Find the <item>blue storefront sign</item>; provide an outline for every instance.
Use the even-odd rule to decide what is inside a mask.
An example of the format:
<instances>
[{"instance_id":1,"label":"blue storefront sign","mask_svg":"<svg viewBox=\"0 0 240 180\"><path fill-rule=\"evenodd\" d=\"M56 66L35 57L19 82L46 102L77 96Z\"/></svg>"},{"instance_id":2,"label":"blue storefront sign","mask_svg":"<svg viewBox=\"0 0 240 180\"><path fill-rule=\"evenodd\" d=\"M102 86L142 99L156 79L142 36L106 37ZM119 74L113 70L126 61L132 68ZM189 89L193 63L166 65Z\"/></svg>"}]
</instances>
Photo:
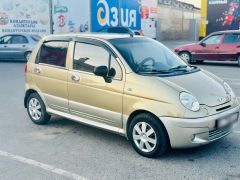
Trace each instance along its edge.
<instances>
[{"instance_id":1,"label":"blue storefront sign","mask_svg":"<svg viewBox=\"0 0 240 180\"><path fill-rule=\"evenodd\" d=\"M139 0L92 0L92 5L91 11L92 9L91 21L92 31L95 32L104 27L115 27L120 26L129 27L135 30L137 30L141 29L141 20L140 5Z\"/></svg>"}]
</instances>

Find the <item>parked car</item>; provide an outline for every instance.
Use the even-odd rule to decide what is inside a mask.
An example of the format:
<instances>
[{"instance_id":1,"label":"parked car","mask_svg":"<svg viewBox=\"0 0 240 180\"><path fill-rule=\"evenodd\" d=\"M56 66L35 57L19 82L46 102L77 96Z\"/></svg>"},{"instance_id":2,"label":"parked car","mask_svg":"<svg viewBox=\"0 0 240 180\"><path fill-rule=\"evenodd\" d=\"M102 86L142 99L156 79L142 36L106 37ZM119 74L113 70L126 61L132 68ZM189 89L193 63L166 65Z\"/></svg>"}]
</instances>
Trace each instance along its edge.
<instances>
[{"instance_id":1,"label":"parked car","mask_svg":"<svg viewBox=\"0 0 240 180\"><path fill-rule=\"evenodd\" d=\"M160 43L149 38L117 34L98 34L51 35L42 39L35 49L25 68L26 90L24 104L30 118L34 123L42 125L47 123L53 115L57 115L96 127L111 131L122 135L130 140L135 150L140 154L147 157L152 157L163 154L170 148L186 148L204 145L224 137L231 133L233 124L238 121L240 105L232 89L227 83L210 73L195 66L190 66L180 59L177 55Z\"/></svg>"},{"instance_id":2,"label":"parked car","mask_svg":"<svg viewBox=\"0 0 240 180\"><path fill-rule=\"evenodd\" d=\"M128 27L106 27L108 28L104 28L97 31L103 33L111 33L126 34L136 35L140 35L144 34L140 31L133 30Z\"/></svg>"},{"instance_id":3,"label":"parked car","mask_svg":"<svg viewBox=\"0 0 240 180\"><path fill-rule=\"evenodd\" d=\"M212 61L234 61L238 62L239 67L240 65L240 31L219 31L221 32L216 32L211 34L202 40L200 42L181 46L176 48L175 51L178 54L185 60L189 62L189 63L202 62L205 60Z\"/></svg>"},{"instance_id":4,"label":"parked car","mask_svg":"<svg viewBox=\"0 0 240 180\"><path fill-rule=\"evenodd\" d=\"M12 60L17 60L26 61L29 59L30 55L36 44L36 43L42 38L37 35L15 34L10 34L0 37L0 60L5 60L3 61Z\"/></svg>"}]
</instances>

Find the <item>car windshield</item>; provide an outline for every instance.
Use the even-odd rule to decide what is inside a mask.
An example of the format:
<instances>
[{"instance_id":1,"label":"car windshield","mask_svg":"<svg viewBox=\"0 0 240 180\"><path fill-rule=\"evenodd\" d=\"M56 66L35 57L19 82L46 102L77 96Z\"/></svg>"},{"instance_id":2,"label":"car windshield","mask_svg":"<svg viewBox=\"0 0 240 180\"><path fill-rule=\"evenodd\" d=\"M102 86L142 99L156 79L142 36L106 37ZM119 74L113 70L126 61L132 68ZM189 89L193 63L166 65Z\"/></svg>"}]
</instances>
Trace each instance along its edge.
<instances>
[{"instance_id":1,"label":"car windshield","mask_svg":"<svg viewBox=\"0 0 240 180\"><path fill-rule=\"evenodd\" d=\"M175 54L169 49L160 43L154 40L147 38L123 38L119 39L113 39L109 40L121 54L127 62L130 67L131 67L133 71L139 74L161 74L174 75L192 72L198 68L194 67L189 67L182 59Z\"/></svg>"}]
</instances>

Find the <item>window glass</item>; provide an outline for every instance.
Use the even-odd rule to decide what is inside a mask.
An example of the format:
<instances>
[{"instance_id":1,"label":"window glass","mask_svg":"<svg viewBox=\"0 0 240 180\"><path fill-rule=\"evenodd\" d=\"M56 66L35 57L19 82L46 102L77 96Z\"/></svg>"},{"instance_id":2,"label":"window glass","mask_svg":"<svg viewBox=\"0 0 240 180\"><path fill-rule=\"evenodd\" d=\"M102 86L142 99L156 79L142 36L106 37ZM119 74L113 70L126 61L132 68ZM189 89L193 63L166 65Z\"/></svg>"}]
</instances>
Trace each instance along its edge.
<instances>
[{"instance_id":1,"label":"window glass","mask_svg":"<svg viewBox=\"0 0 240 180\"><path fill-rule=\"evenodd\" d=\"M103 48L94 45L81 43L76 43L74 55L74 58L73 69L88 72L93 73L95 67L102 66L108 66L109 57L109 53Z\"/></svg>"},{"instance_id":2,"label":"window glass","mask_svg":"<svg viewBox=\"0 0 240 180\"><path fill-rule=\"evenodd\" d=\"M222 41L221 40L222 35L214 35L210 37L204 41L202 42L208 45L209 44L218 44Z\"/></svg>"},{"instance_id":3,"label":"window glass","mask_svg":"<svg viewBox=\"0 0 240 180\"><path fill-rule=\"evenodd\" d=\"M26 37L22 36L12 36L11 41L10 39L12 45L13 44L24 44L28 43L28 39L27 41Z\"/></svg>"},{"instance_id":4,"label":"window glass","mask_svg":"<svg viewBox=\"0 0 240 180\"><path fill-rule=\"evenodd\" d=\"M41 63L58 66L63 67L65 67L67 54L68 46L69 43L68 42L56 41L50 41L52 42L47 42L42 45L39 57L39 63Z\"/></svg>"},{"instance_id":5,"label":"window glass","mask_svg":"<svg viewBox=\"0 0 240 180\"><path fill-rule=\"evenodd\" d=\"M113 39L109 40L116 48L121 54L132 69L133 71L138 72L149 72L166 71L173 67L184 66L186 65L186 63L170 50L158 42L150 39L140 38L123 38L119 39Z\"/></svg>"},{"instance_id":6,"label":"window glass","mask_svg":"<svg viewBox=\"0 0 240 180\"><path fill-rule=\"evenodd\" d=\"M111 57L111 66L110 67L115 69L116 72L116 76L115 74L114 79L122 79L122 71L120 66L116 59L112 56Z\"/></svg>"},{"instance_id":7,"label":"window glass","mask_svg":"<svg viewBox=\"0 0 240 180\"><path fill-rule=\"evenodd\" d=\"M102 47L90 44L82 43L76 43L75 48L74 56L73 69L87 72L92 73L94 72L94 68L100 66L105 66L109 67L109 58L110 54L107 50ZM111 57L111 62L110 67L115 69L116 70L116 74L114 78L122 79L122 73L121 68L116 59L112 56Z\"/></svg>"},{"instance_id":8,"label":"window glass","mask_svg":"<svg viewBox=\"0 0 240 180\"><path fill-rule=\"evenodd\" d=\"M239 43L240 41L240 34L226 34L224 37L224 44L230 44Z\"/></svg>"},{"instance_id":9,"label":"window glass","mask_svg":"<svg viewBox=\"0 0 240 180\"><path fill-rule=\"evenodd\" d=\"M5 36L0 39L0 44L10 44L10 39L13 37L11 36Z\"/></svg>"}]
</instances>

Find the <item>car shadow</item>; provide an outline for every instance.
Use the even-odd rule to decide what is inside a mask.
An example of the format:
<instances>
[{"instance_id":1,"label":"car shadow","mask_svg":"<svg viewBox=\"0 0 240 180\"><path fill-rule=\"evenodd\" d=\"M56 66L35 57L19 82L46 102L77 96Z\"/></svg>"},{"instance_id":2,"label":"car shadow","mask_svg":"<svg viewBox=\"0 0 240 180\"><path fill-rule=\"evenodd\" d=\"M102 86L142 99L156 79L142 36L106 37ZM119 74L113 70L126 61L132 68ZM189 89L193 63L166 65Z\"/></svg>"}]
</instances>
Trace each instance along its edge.
<instances>
[{"instance_id":1,"label":"car shadow","mask_svg":"<svg viewBox=\"0 0 240 180\"><path fill-rule=\"evenodd\" d=\"M67 133L71 133L82 137L86 136L86 138L91 139L99 143L103 143L107 142L108 146L116 146L119 150L120 148L123 154L128 153L132 160L141 157L133 149L130 142L126 138L116 134L103 130L89 126L73 121L64 118L58 117L54 117L47 126L56 128L57 127L64 128L68 128L71 130ZM184 149L170 149L164 156L157 158L148 160L153 161L172 161L172 160L181 162L182 161L194 162L204 158L214 159L217 156L222 157L226 156L226 151L230 149L236 149L239 151L240 147L236 146L237 145L232 143L227 137L207 145L194 148Z\"/></svg>"},{"instance_id":2,"label":"car shadow","mask_svg":"<svg viewBox=\"0 0 240 180\"><path fill-rule=\"evenodd\" d=\"M200 66L202 65L205 66L203 65L209 66L213 66L226 67L230 67L239 68L236 62L227 62L229 61L225 62L213 61L204 61L203 63L199 63L195 64Z\"/></svg>"}]
</instances>

